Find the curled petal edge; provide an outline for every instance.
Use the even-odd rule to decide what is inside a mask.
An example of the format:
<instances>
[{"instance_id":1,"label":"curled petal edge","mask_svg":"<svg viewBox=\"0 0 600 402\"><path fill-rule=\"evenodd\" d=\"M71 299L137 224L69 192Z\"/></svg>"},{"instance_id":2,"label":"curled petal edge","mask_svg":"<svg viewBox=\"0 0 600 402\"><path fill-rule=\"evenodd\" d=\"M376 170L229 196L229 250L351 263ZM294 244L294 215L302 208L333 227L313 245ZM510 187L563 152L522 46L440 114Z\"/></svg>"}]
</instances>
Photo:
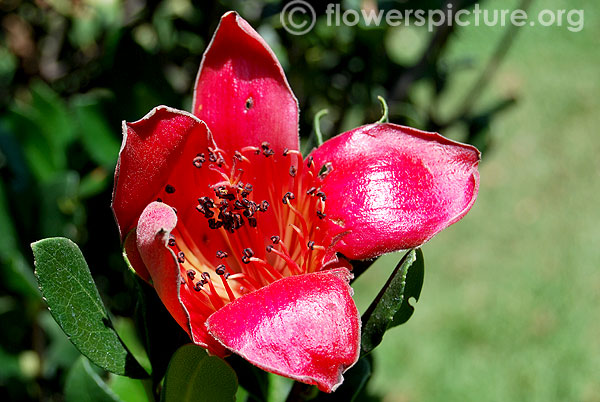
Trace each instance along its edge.
<instances>
[{"instance_id":1,"label":"curled petal edge","mask_svg":"<svg viewBox=\"0 0 600 402\"><path fill-rule=\"evenodd\" d=\"M212 354L223 357L228 354L222 346L209 335L204 327L204 317L197 316L193 310L193 305L187 307L186 295L182 294L180 270L176 255L168 246L169 235L177 223L177 216L171 207L166 204L158 202L152 202L142 211L136 231L138 249L142 260L147 268L154 287L164 305L177 322L190 336L193 342L205 348Z\"/></svg>"}]
</instances>

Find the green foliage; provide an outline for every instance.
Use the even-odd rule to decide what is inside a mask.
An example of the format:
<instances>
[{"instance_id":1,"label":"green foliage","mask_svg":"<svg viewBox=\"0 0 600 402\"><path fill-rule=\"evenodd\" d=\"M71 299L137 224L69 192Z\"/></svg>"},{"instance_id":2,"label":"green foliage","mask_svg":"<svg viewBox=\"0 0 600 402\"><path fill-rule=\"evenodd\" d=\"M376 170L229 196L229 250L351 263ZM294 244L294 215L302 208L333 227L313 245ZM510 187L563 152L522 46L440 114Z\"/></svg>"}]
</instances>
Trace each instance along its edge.
<instances>
[{"instance_id":1,"label":"green foliage","mask_svg":"<svg viewBox=\"0 0 600 402\"><path fill-rule=\"evenodd\" d=\"M414 312L414 306L410 304L412 298L414 298L415 302L418 301L422 290L424 278L424 264L423 253L421 249L415 249L414 261L411 264L406 274L403 292L403 300L399 310L394 314L393 319L388 328L390 328L406 323Z\"/></svg>"},{"instance_id":2,"label":"green foliage","mask_svg":"<svg viewBox=\"0 0 600 402\"><path fill-rule=\"evenodd\" d=\"M113 373L139 378L148 376L124 345L115 330L99 295L84 258L76 244L65 238L49 238L32 244L36 268L36 274L42 294L53 316L74 345L86 356L97 365Z\"/></svg>"},{"instance_id":3,"label":"green foliage","mask_svg":"<svg viewBox=\"0 0 600 402\"><path fill-rule=\"evenodd\" d=\"M208 356L204 349L196 345L191 344L183 346L175 352L169 364L162 393L161 402L221 402L234 401L238 385L235 373L225 361L215 356Z\"/></svg>"},{"instance_id":4,"label":"green foliage","mask_svg":"<svg viewBox=\"0 0 600 402\"><path fill-rule=\"evenodd\" d=\"M362 317L361 356L369 353L380 344L386 331L391 327L405 322L410 317L413 308L408 305L406 290L411 290L411 296L419 295L423 281L423 257L420 249L413 249L406 253L394 270L387 281ZM408 273L414 269L418 273L408 278Z\"/></svg>"},{"instance_id":5,"label":"green foliage","mask_svg":"<svg viewBox=\"0 0 600 402\"><path fill-rule=\"evenodd\" d=\"M70 370L65 383L65 402L123 402L108 386L94 370L87 359L82 355Z\"/></svg>"}]
</instances>

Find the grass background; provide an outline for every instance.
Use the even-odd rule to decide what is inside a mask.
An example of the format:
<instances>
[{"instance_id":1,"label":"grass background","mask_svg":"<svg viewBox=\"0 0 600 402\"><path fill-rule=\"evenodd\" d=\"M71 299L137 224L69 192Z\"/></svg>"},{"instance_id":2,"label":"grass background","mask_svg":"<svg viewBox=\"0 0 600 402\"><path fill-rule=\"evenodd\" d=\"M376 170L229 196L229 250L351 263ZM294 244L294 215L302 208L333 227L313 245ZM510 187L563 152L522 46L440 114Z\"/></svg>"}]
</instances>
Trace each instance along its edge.
<instances>
[{"instance_id":1,"label":"grass background","mask_svg":"<svg viewBox=\"0 0 600 402\"><path fill-rule=\"evenodd\" d=\"M413 318L406 324L387 333L382 346L376 350L376 374L369 386L374 392L387 394L384 401L600 401L600 138L598 130L600 119L600 4L596 1L553 1L535 2L530 14L542 9L585 9L585 29L575 34L564 27L524 27L486 94L490 96L515 91L519 94L518 105L493 123L493 134L497 140L481 166L481 186L478 200L468 216L424 246L426 266L425 284ZM503 33L502 28L476 27L464 28L445 56L449 62L471 54L483 63ZM356 285L359 308L364 312L368 302L367 294L373 294L400 257L391 254L378 262ZM460 98L476 77L475 71L466 71L457 76L449 93ZM455 99L446 99L443 107L450 111ZM486 8L498 7L497 2L490 2Z\"/></svg>"}]
</instances>

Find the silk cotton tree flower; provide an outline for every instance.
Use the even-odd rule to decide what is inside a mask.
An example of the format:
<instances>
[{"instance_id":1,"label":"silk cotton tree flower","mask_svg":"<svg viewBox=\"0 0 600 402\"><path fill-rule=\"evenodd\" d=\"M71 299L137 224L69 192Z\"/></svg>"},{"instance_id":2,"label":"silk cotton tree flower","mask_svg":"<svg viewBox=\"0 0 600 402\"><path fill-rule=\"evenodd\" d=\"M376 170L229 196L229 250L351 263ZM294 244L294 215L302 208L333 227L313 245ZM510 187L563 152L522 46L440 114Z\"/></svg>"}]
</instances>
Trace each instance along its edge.
<instances>
[{"instance_id":1,"label":"silk cotton tree flower","mask_svg":"<svg viewBox=\"0 0 600 402\"><path fill-rule=\"evenodd\" d=\"M475 148L445 139L440 135L388 123L366 125L334 137L305 157L299 152L298 105L278 61L264 40L236 12L225 14L204 55L196 81L192 114L160 105L136 123L123 123L123 143L116 172L112 205L127 258L139 276L151 283L171 315L196 343L221 358L234 352L264 370L316 386L329 393L343 382L342 374L359 358L361 321L349 285L352 267L349 261L373 258L392 251L417 247L466 214L477 196L479 152Z\"/></svg>"}]
</instances>

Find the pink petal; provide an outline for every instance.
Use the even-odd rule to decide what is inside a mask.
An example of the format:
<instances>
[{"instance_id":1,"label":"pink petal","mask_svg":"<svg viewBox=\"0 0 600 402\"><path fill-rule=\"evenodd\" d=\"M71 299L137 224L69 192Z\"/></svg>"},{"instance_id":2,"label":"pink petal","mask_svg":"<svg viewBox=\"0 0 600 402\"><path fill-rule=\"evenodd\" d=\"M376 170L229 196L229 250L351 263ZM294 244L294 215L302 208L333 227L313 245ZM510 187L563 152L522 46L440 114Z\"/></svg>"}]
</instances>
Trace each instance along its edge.
<instances>
[{"instance_id":1,"label":"pink petal","mask_svg":"<svg viewBox=\"0 0 600 402\"><path fill-rule=\"evenodd\" d=\"M317 167L331 162L333 171L324 178L322 189L327 197L325 226L334 240L333 250L340 252L350 259L360 259L371 258L387 252L419 246L443 229L462 218L472 206L477 196L479 181L477 167L481 156L476 148L449 140L436 133L431 133L392 124L372 124L344 133L326 142L312 153Z\"/></svg>"},{"instance_id":2,"label":"pink petal","mask_svg":"<svg viewBox=\"0 0 600 402\"><path fill-rule=\"evenodd\" d=\"M223 16L211 42L204 55L196 81L193 106L193 113L208 124L219 146L230 154L244 146L259 146L266 140L279 155L285 148L298 149L298 105L286 79L283 71L273 52L266 43L250 25L235 12L229 12Z\"/></svg>"},{"instance_id":3,"label":"pink petal","mask_svg":"<svg viewBox=\"0 0 600 402\"><path fill-rule=\"evenodd\" d=\"M347 269L340 269L284 278L236 300L222 308L209 317L207 324L210 333L226 347L262 369L303 382L317 385L322 391L331 392L343 381L342 373L356 362L359 356L360 326L360 317L351 296L352 291L348 284L351 275Z\"/></svg>"},{"instance_id":4,"label":"pink petal","mask_svg":"<svg viewBox=\"0 0 600 402\"><path fill-rule=\"evenodd\" d=\"M123 122L123 141L115 174L115 183L113 193L112 208L123 240L129 231L134 228L143 209L163 191L169 177L174 173L173 168L185 150L192 152L197 148L206 149L206 144L213 141L205 124L190 114L163 106L154 109L139 121L132 123ZM189 163L191 167L191 158Z\"/></svg>"},{"instance_id":5,"label":"pink petal","mask_svg":"<svg viewBox=\"0 0 600 402\"><path fill-rule=\"evenodd\" d=\"M138 250L144 264L147 268L153 285L159 297L169 312L181 327L187 332L195 343L206 348L213 354L222 356L226 355L226 350L208 334L204 324L207 317L203 316L194 306L194 298L190 293L187 286L181 286L180 266L174 253L167 245L170 234L177 224L177 217L172 208L164 203L152 202L146 207L141 215L136 229Z\"/></svg>"}]
</instances>

